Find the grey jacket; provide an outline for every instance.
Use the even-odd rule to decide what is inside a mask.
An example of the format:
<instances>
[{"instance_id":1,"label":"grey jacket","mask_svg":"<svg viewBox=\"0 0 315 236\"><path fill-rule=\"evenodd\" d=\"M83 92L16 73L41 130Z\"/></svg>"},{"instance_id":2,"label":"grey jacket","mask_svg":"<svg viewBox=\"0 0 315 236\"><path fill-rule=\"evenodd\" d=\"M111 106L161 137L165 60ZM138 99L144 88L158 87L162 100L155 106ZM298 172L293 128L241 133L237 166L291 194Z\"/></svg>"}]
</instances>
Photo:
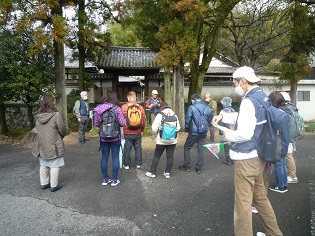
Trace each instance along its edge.
<instances>
[{"instance_id":1,"label":"grey jacket","mask_svg":"<svg viewBox=\"0 0 315 236\"><path fill-rule=\"evenodd\" d=\"M37 138L33 148L32 153L35 157L39 156L44 159L53 159L64 156L65 150L63 139L66 133L66 128L62 117L60 113L55 111L50 111L52 112L38 113L36 122L37 134Z\"/></svg>"}]
</instances>

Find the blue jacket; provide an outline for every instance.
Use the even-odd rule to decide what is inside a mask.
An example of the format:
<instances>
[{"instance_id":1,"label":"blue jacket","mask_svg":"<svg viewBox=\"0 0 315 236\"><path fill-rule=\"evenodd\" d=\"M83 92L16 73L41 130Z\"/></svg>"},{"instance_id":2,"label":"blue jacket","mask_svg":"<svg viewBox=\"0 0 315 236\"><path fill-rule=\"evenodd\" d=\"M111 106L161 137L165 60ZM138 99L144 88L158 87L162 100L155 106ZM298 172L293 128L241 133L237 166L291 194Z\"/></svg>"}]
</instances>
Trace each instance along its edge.
<instances>
[{"instance_id":1,"label":"blue jacket","mask_svg":"<svg viewBox=\"0 0 315 236\"><path fill-rule=\"evenodd\" d=\"M262 131L263 125L266 121L266 112L265 110L256 99L251 99L252 97L261 100L270 102L268 97L263 91L261 87L256 87L247 93L244 99L250 99L252 102L255 108L255 114L257 121L257 125L256 125L253 137L249 141L241 143L236 143L232 142L231 145L231 149L236 152L247 153L249 153L254 150L257 150L258 145L257 141L257 139L258 141ZM236 120L235 130L237 130L237 122Z\"/></svg>"},{"instance_id":2,"label":"blue jacket","mask_svg":"<svg viewBox=\"0 0 315 236\"><path fill-rule=\"evenodd\" d=\"M185 132L188 132L193 135L207 135L205 134L200 134L198 131L198 129L195 123L199 121L200 113L197 109L198 108L202 113L204 110L204 114L208 121L208 123L210 122L211 112L210 108L200 99L197 99L194 103L194 104L189 106L187 111L186 113L185 128Z\"/></svg>"},{"instance_id":3,"label":"blue jacket","mask_svg":"<svg viewBox=\"0 0 315 236\"><path fill-rule=\"evenodd\" d=\"M231 149L236 152L249 153L254 150L257 150L259 144L258 142L261 138L262 129L267 120L266 111L263 107L258 101L259 100L264 102L267 106L271 105L269 98L263 91L260 87L256 87L250 91L245 95L244 99L250 99L255 107L255 115L257 120L257 124L255 128L254 134L250 141L245 142L241 143L237 143L231 142ZM282 151L281 155L283 159L286 156L288 148L289 140L288 142L289 132L289 127L282 131ZM285 107L279 107L279 109L285 110ZM235 128L237 131L237 121Z\"/></svg>"}]
</instances>

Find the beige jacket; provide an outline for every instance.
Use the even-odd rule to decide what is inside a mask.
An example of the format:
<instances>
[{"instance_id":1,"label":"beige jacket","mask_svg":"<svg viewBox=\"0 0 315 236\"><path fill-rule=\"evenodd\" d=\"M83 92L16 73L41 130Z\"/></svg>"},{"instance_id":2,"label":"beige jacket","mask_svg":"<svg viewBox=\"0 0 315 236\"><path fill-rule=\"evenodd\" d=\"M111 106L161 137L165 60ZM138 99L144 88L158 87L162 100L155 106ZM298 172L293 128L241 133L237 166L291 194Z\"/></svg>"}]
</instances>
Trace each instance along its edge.
<instances>
[{"instance_id":1,"label":"beige jacket","mask_svg":"<svg viewBox=\"0 0 315 236\"><path fill-rule=\"evenodd\" d=\"M35 157L39 156L44 159L53 159L64 156L65 150L63 139L66 133L66 128L62 117L60 113L55 111L50 111L52 112L38 113L36 122L37 134L37 138L33 148L32 153Z\"/></svg>"}]
</instances>

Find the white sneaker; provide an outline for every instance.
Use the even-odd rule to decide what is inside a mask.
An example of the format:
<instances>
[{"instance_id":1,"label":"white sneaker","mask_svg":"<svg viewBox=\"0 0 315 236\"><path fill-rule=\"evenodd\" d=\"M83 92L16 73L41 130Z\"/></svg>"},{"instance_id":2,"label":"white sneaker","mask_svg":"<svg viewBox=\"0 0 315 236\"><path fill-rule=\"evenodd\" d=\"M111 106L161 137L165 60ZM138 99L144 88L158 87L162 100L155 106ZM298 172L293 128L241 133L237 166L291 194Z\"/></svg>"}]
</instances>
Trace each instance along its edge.
<instances>
[{"instance_id":1,"label":"white sneaker","mask_svg":"<svg viewBox=\"0 0 315 236\"><path fill-rule=\"evenodd\" d=\"M114 181L114 179L111 183L111 186L116 186L121 182L118 180Z\"/></svg>"},{"instance_id":2,"label":"white sneaker","mask_svg":"<svg viewBox=\"0 0 315 236\"><path fill-rule=\"evenodd\" d=\"M266 236L266 234L261 232L257 232L256 236Z\"/></svg>"},{"instance_id":3,"label":"white sneaker","mask_svg":"<svg viewBox=\"0 0 315 236\"><path fill-rule=\"evenodd\" d=\"M250 207L252 208L252 213L258 214L256 213L258 213L258 209L257 211L256 207L252 207L254 206Z\"/></svg>"},{"instance_id":4,"label":"white sneaker","mask_svg":"<svg viewBox=\"0 0 315 236\"><path fill-rule=\"evenodd\" d=\"M139 169L142 167L140 165L136 165L136 168Z\"/></svg>"},{"instance_id":5,"label":"white sneaker","mask_svg":"<svg viewBox=\"0 0 315 236\"><path fill-rule=\"evenodd\" d=\"M156 175L150 172L146 172L146 176L150 177L151 178L155 178L156 176Z\"/></svg>"},{"instance_id":6,"label":"white sneaker","mask_svg":"<svg viewBox=\"0 0 315 236\"><path fill-rule=\"evenodd\" d=\"M170 179L170 173L165 173L164 171L163 175L164 175L166 179Z\"/></svg>"},{"instance_id":7,"label":"white sneaker","mask_svg":"<svg viewBox=\"0 0 315 236\"><path fill-rule=\"evenodd\" d=\"M292 177L288 176L287 178L287 182L290 183L298 183L298 178L296 177Z\"/></svg>"},{"instance_id":8,"label":"white sneaker","mask_svg":"<svg viewBox=\"0 0 315 236\"><path fill-rule=\"evenodd\" d=\"M127 170L131 169L129 168L131 167L123 165L123 168Z\"/></svg>"}]
</instances>

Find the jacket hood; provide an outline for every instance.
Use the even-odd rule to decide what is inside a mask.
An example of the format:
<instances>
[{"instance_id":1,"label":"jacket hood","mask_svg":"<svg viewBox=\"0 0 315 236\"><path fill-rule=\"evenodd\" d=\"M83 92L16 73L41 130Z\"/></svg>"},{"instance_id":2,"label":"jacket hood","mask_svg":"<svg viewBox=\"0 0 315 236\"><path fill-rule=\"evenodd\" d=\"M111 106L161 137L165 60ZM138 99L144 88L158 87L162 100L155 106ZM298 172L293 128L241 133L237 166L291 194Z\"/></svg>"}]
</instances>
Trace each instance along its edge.
<instances>
[{"instance_id":1,"label":"jacket hood","mask_svg":"<svg viewBox=\"0 0 315 236\"><path fill-rule=\"evenodd\" d=\"M57 112L46 112L44 113L39 113L37 116L37 121L42 124L44 124L48 122L56 113Z\"/></svg>"},{"instance_id":2,"label":"jacket hood","mask_svg":"<svg viewBox=\"0 0 315 236\"><path fill-rule=\"evenodd\" d=\"M161 111L161 112L167 115L170 115L171 116L175 114L173 110L170 109L172 108L167 107L165 108Z\"/></svg>"},{"instance_id":3,"label":"jacket hood","mask_svg":"<svg viewBox=\"0 0 315 236\"><path fill-rule=\"evenodd\" d=\"M287 113L287 114L292 115L293 115L293 113L290 108L289 108L285 106L279 106L278 109L280 109Z\"/></svg>"},{"instance_id":4,"label":"jacket hood","mask_svg":"<svg viewBox=\"0 0 315 236\"><path fill-rule=\"evenodd\" d=\"M115 106L114 104L105 102L105 103L99 105L93 110L99 114L101 114L107 110Z\"/></svg>"}]
</instances>

